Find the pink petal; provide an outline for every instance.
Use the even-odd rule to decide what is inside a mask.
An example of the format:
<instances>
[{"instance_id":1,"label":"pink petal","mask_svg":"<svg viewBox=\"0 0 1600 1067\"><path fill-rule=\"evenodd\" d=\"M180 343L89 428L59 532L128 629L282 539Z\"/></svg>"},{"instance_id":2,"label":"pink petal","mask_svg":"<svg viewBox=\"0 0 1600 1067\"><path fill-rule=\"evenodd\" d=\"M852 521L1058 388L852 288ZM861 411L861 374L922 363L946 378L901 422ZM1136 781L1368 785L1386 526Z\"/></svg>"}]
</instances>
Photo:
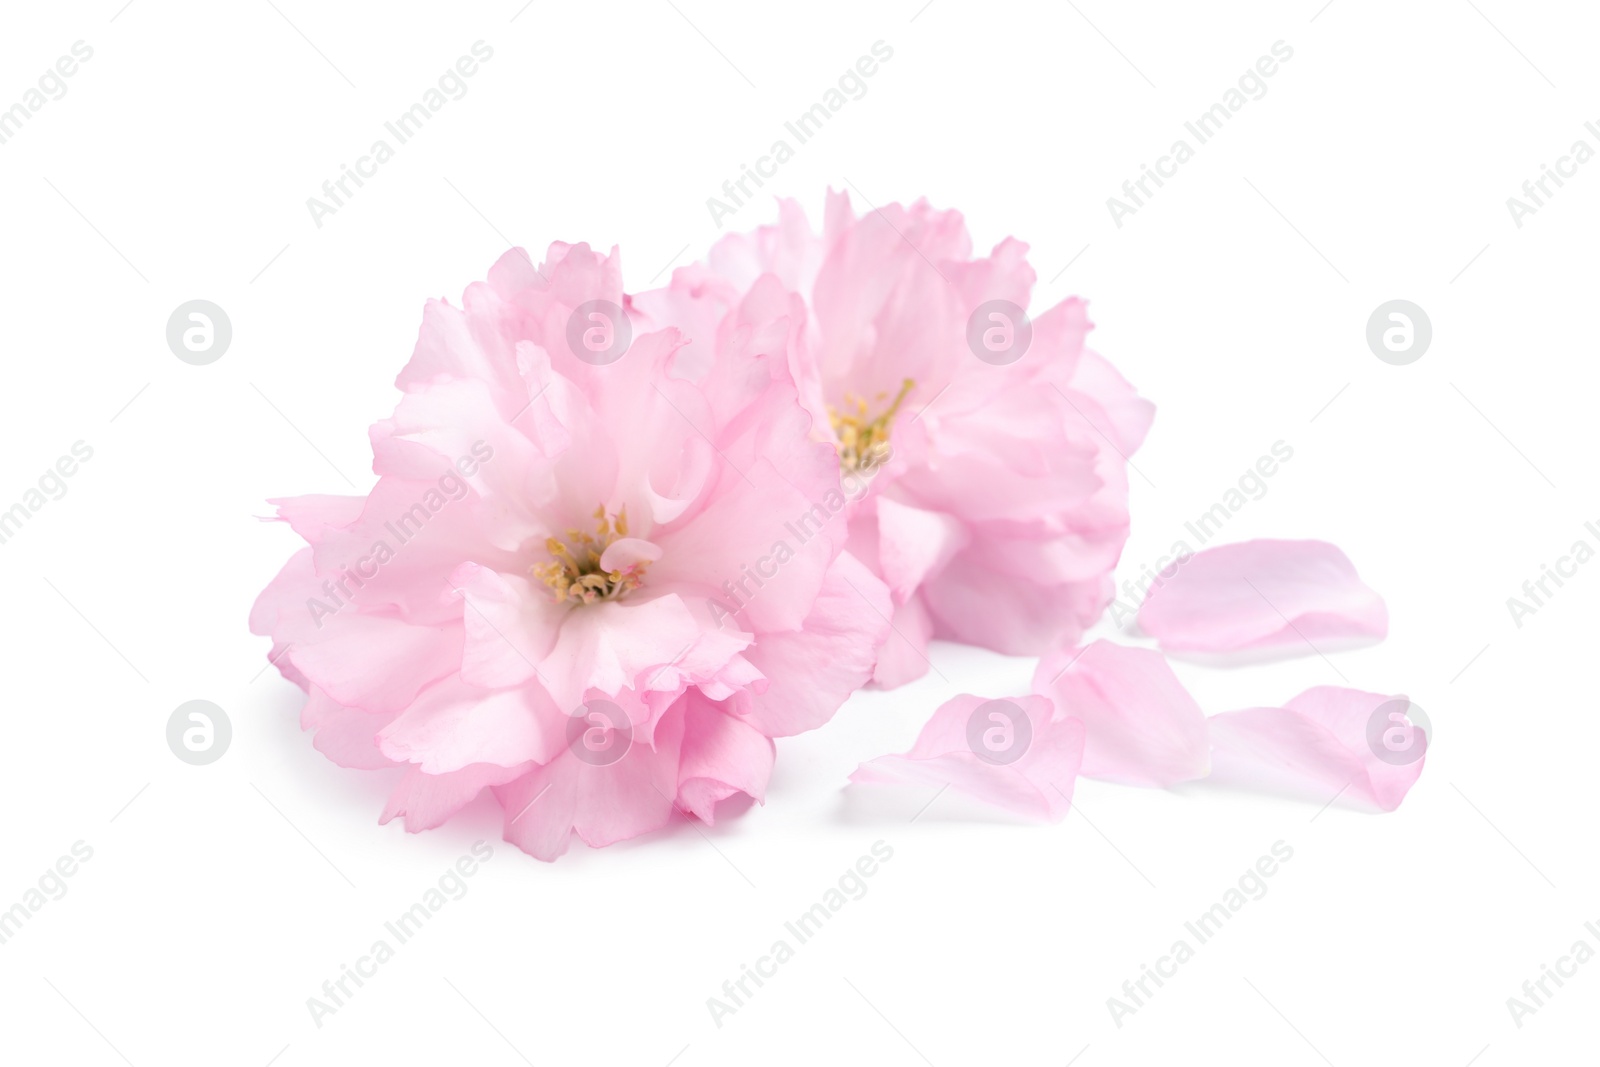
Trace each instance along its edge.
<instances>
[{"instance_id":1,"label":"pink petal","mask_svg":"<svg viewBox=\"0 0 1600 1067\"><path fill-rule=\"evenodd\" d=\"M566 851L573 831L592 847L599 847L665 827L674 812L684 717L675 711L665 716L656 731L656 748L635 741L617 762L601 766L582 760L570 750L507 785L494 787L505 814L504 838L540 860L551 861Z\"/></svg>"},{"instance_id":2,"label":"pink petal","mask_svg":"<svg viewBox=\"0 0 1600 1067\"><path fill-rule=\"evenodd\" d=\"M476 797L485 787L499 785L528 773L528 764L508 768L485 764L476 764L443 774L429 774L417 766L409 767L392 792L380 817L380 824L385 824L398 816L404 816L405 830L414 833L439 826Z\"/></svg>"},{"instance_id":3,"label":"pink petal","mask_svg":"<svg viewBox=\"0 0 1600 1067\"><path fill-rule=\"evenodd\" d=\"M382 753L378 745L378 735L393 718L393 713L374 714L340 705L320 689L312 687L301 714L301 728L314 731L313 746L339 766L361 769L375 769L393 766L395 761Z\"/></svg>"},{"instance_id":4,"label":"pink petal","mask_svg":"<svg viewBox=\"0 0 1600 1067\"><path fill-rule=\"evenodd\" d=\"M348 707L357 707L375 713L403 711L426 685L452 672L461 662L462 630L459 624L442 626L413 626L393 617L356 614L352 611L325 618L321 629L293 644L285 657L334 700Z\"/></svg>"},{"instance_id":5,"label":"pink petal","mask_svg":"<svg viewBox=\"0 0 1600 1067\"><path fill-rule=\"evenodd\" d=\"M1065 646L1043 657L1033 679L1033 690L1051 698L1061 714L1083 721L1085 738L1082 774L1135 785L1167 786L1207 775L1210 765L1205 715L1159 653L1098 640L1080 651Z\"/></svg>"},{"instance_id":6,"label":"pink petal","mask_svg":"<svg viewBox=\"0 0 1600 1067\"><path fill-rule=\"evenodd\" d=\"M544 585L536 586L518 574L503 574L472 562L460 566L451 576L450 583L465 602L462 618L466 635L459 672L466 682L485 688L520 685L537 675L536 665L550 653L571 608L556 603Z\"/></svg>"},{"instance_id":7,"label":"pink petal","mask_svg":"<svg viewBox=\"0 0 1600 1067\"><path fill-rule=\"evenodd\" d=\"M1049 648L1074 643L1112 600L1111 579L1103 574L1088 581L1046 585L1035 579L990 567L993 558L966 551L919 591L935 622L935 635L988 648L1010 655L1039 655Z\"/></svg>"},{"instance_id":8,"label":"pink petal","mask_svg":"<svg viewBox=\"0 0 1600 1067\"><path fill-rule=\"evenodd\" d=\"M849 553L841 553L828 568L821 591L800 630L764 634L744 655L767 679L765 690L748 696L748 718L752 726L769 736L789 736L816 728L827 722L852 693L866 683L889 629L890 600L885 586Z\"/></svg>"},{"instance_id":9,"label":"pink petal","mask_svg":"<svg viewBox=\"0 0 1600 1067\"><path fill-rule=\"evenodd\" d=\"M1139 612L1140 628L1167 649L1210 652L1289 646L1310 649L1318 639L1385 636L1388 612L1380 596L1361 582L1350 560L1334 545L1317 541L1256 540L1202 550L1183 563L1172 578L1151 587Z\"/></svg>"},{"instance_id":10,"label":"pink petal","mask_svg":"<svg viewBox=\"0 0 1600 1067\"><path fill-rule=\"evenodd\" d=\"M1359 806L1394 811L1421 774L1428 742L1427 727L1407 698L1336 687L1317 687L1298 695L1281 708L1254 708L1212 716L1208 721L1213 749L1213 780L1303 797L1323 804L1337 797L1354 799Z\"/></svg>"},{"instance_id":11,"label":"pink petal","mask_svg":"<svg viewBox=\"0 0 1600 1067\"><path fill-rule=\"evenodd\" d=\"M714 805L737 792L742 792L759 802L764 802L766 787L774 765L775 749L772 740L738 717L728 713L725 707L691 692L684 697L685 717L684 737L678 773L678 805L708 824L714 823Z\"/></svg>"},{"instance_id":12,"label":"pink petal","mask_svg":"<svg viewBox=\"0 0 1600 1067\"><path fill-rule=\"evenodd\" d=\"M429 775L447 774L475 763L509 767L531 762L547 762L565 748L567 717L537 683L494 691L483 689L456 678L447 678L426 689L411 706L381 730L378 743L383 755L394 761L415 763Z\"/></svg>"},{"instance_id":13,"label":"pink petal","mask_svg":"<svg viewBox=\"0 0 1600 1067\"><path fill-rule=\"evenodd\" d=\"M566 610L555 645L539 666L539 676L560 708L576 709L588 689L596 689L614 698L624 687L646 687L657 673L688 651L712 647L701 642L702 622L679 596L671 594L648 600L633 599L584 605Z\"/></svg>"},{"instance_id":14,"label":"pink petal","mask_svg":"<svg viewBox=\"0 0 1600 1067\"><path fill-rule=\"evenodd\" d=\"M911 506L883 497L874 501L879 533L878 555L882 574L897 604L905 603L930 574L940 571L971 537L960 521L952 516Z\"/></svg>"},{"instance_id":15,"label":"pink petal","mask_svg":"<svg viewBox=\"0 0 1600 1067\"><path fill-rule=\"evenodd\" d=\"M861 765L851 776L851 782L881 784L913 783L936 789L950 787L1001 809L1034 818L1059 821L1067 812L1084 751L1084 726L1074 718L1056 718L1053 705L1046 697L1026 696L996 701L963 693L936 709L909 752L882 756Z\"/></svg>"},{"instance_id":16,"label":"pink petal","mask_svg":"<svg viewBox=\"0 0 1600 1067\"><path fill-rule=\"evenodd\" d=\"M880 688L893 689L922 677L932 668L928 654L929 644L934 634L934 623L920 594L894 609L891 628L879 649L872 680Z\"/></svg>"},{"instance_id":17,"label":"pink petal","mask_svg":"<svg viewBox=\"0 0 1600 1067\"><path fill-rule=\"evenodd\" d=\"M620 538L607 547L601 556L600 567L607 572L622 571L637 564L653 562L661 558L662 550L650 541L637 538Z\"/></svg>"}]
</instances>

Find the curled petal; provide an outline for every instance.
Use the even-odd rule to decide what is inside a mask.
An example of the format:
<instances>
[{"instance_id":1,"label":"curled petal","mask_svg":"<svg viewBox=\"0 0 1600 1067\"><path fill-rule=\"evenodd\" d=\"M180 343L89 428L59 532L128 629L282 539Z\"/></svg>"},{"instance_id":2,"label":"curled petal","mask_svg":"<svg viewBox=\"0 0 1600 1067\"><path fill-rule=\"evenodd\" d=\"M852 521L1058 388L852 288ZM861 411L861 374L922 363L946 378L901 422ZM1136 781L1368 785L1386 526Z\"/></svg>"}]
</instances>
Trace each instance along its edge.
<instances>
[{"instance_id":1,"label":"curled petal","mask_svg":"<svg viewBox=\"0 0 1600 1067\"><path fill-rule=\"evenodd\" d=\"M963 693L939 707L919 734L911 749L903 754L881 756L862 764L851 776L851 782L869 784L912 783L937 789L949 787L1006 811L1041 820L1059 821L1069 810L1073 787L1084 753L1084 726L1073 717L1057 718L1052 702L1038 695L995 700Z\"/></svg>"},{"instance_id":2,"label":"curled petal","mask_svg":"<svg viewBox=\"0 0 1600 1067\"><path fill-rule=\"evenodd\" d=\"M1281 708L1260 707L1220 714L1208 719L1213 748L1213 779L1219 782L1297 796L1323 803L1336 799L1369 809L1394 811L1421 774L1428 745L1427 726L1408 699L1338 687L1317 687L1298 695Z\"/></svg>"},{"instance_id":3,"label":"curled petal","mask_svg":"<svg viewBox=\"0 0 1600 1067\"><path fill-rule=\"evenodd\" d=\"M1074 717L1084 722L1085 740L1082 774L1135 785L1166 786L1206 776L1210 767L1205 715L1159 653L1098 640L1080 651L1069 648L1056 649L1042 659L1034 677L1033 690L1052 698L1060 714Z\"/></svg>"},{"instance_id":4,"label":"curled petal","mask_svg":"<svg viewBox=\"0 0 1600 1067\"><path fill-rule=\"evenodd\" d=\"M736 793L743 793L763 803L775 756L775 746L770 738L727 710L724 706L691 693L683 698L685 709L684 738L679 766L678 806L709 824L713 823L716 803Z\"/></svg>"},{"instance_id":5,"label":"curled petal","mask_svg":"<svg viewBox=\"0 0 1600 1067\"><path fill-rule=\"evenodd\" d=\"M1208 548L1179 563L1175 576L1152 587L1138 613L1140 628L1167 649L1202 652L1226 652L1294 645L1310 651L1318 639L1383 637L1387 630L1387 609L1378 594L1362 583L1348 557L1334 545L1318 541L1256 540Z\"/></svg>"}]
</instances>

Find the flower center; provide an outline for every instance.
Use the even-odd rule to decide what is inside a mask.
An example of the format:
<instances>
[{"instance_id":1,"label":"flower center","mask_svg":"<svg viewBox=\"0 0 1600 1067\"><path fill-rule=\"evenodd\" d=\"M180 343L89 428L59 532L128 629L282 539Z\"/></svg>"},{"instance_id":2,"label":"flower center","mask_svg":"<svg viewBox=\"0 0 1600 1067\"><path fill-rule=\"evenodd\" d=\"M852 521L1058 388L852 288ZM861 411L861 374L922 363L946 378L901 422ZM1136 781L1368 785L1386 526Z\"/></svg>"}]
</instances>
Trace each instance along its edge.
<instances>
[{"instance_id":1,"label":"flower center","mask_svg":"<svg viewBox=\"0 0 1600 1067\"><path fill-rule=\"evenodd\" d=\"M841 468L847 472L874 468L889 456L889 439L892 422L902 403L914 385L914 380L906 378L896 397L880 415L870 418L868 400L846 392L842 406L843 412L829 406L830 422L837 438ZM875 399L880 403L888 398L886 393L880 393Z\"/></svg>"},{"instance_id":2,"label":"flower center","mask_svg":"<svg viewBox=\"0 0 1600 1067\"><path fill-rule=\"evenodd\" d=\"M620 600L642 584L642 578L649 565L647 561L632 562L619 569L608 571L602 567L601 560L607 548L629 533L625 506L616 516L609 516L602 504L595 512L596 534L574 529L568 530L565 541L552 537L547 538L545 546L551 557L549 562L533 565L531 573L550 588L557 602L594 603L599 601Z\"/></svg>"}]
</instances>

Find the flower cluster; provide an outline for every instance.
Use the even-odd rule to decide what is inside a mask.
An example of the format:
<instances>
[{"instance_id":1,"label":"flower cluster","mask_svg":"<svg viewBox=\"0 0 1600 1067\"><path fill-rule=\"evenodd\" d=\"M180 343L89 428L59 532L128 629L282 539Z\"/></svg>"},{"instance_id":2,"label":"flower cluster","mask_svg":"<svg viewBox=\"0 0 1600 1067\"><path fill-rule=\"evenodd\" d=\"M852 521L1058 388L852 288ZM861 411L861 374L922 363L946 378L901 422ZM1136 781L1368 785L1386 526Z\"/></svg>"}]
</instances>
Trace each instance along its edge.
<instances>
[{"instance_id":1,"label":"flower cluster","mask_svg":"<svg viewBox=\"0 0 1600 1067\"><path fill-rule=\"evenodd\" d=\"M719 804L738 794L763 802L779 738L821 727L862 685L897 686L924 674L933 638L1052 658L1072 649L1113 598L1111 574L1128 533L1127 459L1147 432L1154 410L1085 341L1091 327L1083 302L1071 298L1029 319L1033 272L1015 239L975 257L960 215L919 204L855 215L843 194L830 195L818 235L795 204L782 203L777 225L726 238L662 289L626 295L618 253L556 243L538 266L520 248L506 254L454 304L429 301L394 414L371 427L375 484L364 497L308 496L274 501L279 516L306 542L258 597L251 629L272 639L271 662L307 693L301 720L319 750L344 767L399 769L383 815L414 831L439 825L487 790L503 809L505 838L541 860L562 855L573 833L594 847L649 833L679 816L713 822ZM1077 675L1040 684L1020 722L1040 737L1041 776L976 788L1049 815L1063 809L1080 768L1161 784L1196 777L1208 763L1205 725L1166 700L1153 745L1086 668L1123 679L1133 702L1169 685L1111 653L1091 658ZM1203 647L1205 610L1176 594L1146 621ZM961 698L929 727L957 740L977 698ZM934 742L921 757L884 757L881 779L949 748ZM1314 701L1267 717L1272 729L1324 706ZM1382 605L1355 595L1366 630L1381 624ZM1230 630L1235 645L1264 635L1254 618ZM942 773L985 776L944 760ZM1314 590L1304 607L1327 623Z\"/></svg>"}]
</instances>

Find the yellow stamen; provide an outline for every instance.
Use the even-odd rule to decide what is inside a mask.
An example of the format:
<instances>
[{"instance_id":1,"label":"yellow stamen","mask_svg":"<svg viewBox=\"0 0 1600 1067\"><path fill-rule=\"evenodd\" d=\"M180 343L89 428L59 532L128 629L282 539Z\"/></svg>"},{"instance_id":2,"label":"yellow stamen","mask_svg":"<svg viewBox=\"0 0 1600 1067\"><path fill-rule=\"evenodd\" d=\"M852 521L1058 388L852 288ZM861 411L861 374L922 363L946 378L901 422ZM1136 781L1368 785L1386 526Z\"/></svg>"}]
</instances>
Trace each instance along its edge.
<instances>
[{"instance_id":1,"label":"yellow stamen","mask_svg":"<svg viewBox=\"0 0 1600 1067\"><path fill-rule=\"evenodd\" d=\"M574 529L568 530L565 542L554 537L547 538L544 544L552 559L529 568L531 573L551 590L557 602L589 603L621 599L641 585L643 576L649 565L647 561L630 564L620 570L604 571L599 563L605 550L618 539L627 536L627 523L625 506L616 516L609 516L602 504L594 514L598 536Z\"/></svg>"},{"instance_id":2,"label":"yellow stamen","mask_svg":"<svg viewBox=\"0 0 1600 1067\"><path fill-rule=\"evenodd\" d=\"M888 457L890 432L893 420L906 397L914 386L914 380L907 378L891 404L876 418L868 418L868 402L848 392L843 400L844 414L830 406L829 411L830 422L837 438L841 467L846 473L876 467ZM879 394L876 400L883 401L888 394Z\"/></svg>"}]
</instances>

